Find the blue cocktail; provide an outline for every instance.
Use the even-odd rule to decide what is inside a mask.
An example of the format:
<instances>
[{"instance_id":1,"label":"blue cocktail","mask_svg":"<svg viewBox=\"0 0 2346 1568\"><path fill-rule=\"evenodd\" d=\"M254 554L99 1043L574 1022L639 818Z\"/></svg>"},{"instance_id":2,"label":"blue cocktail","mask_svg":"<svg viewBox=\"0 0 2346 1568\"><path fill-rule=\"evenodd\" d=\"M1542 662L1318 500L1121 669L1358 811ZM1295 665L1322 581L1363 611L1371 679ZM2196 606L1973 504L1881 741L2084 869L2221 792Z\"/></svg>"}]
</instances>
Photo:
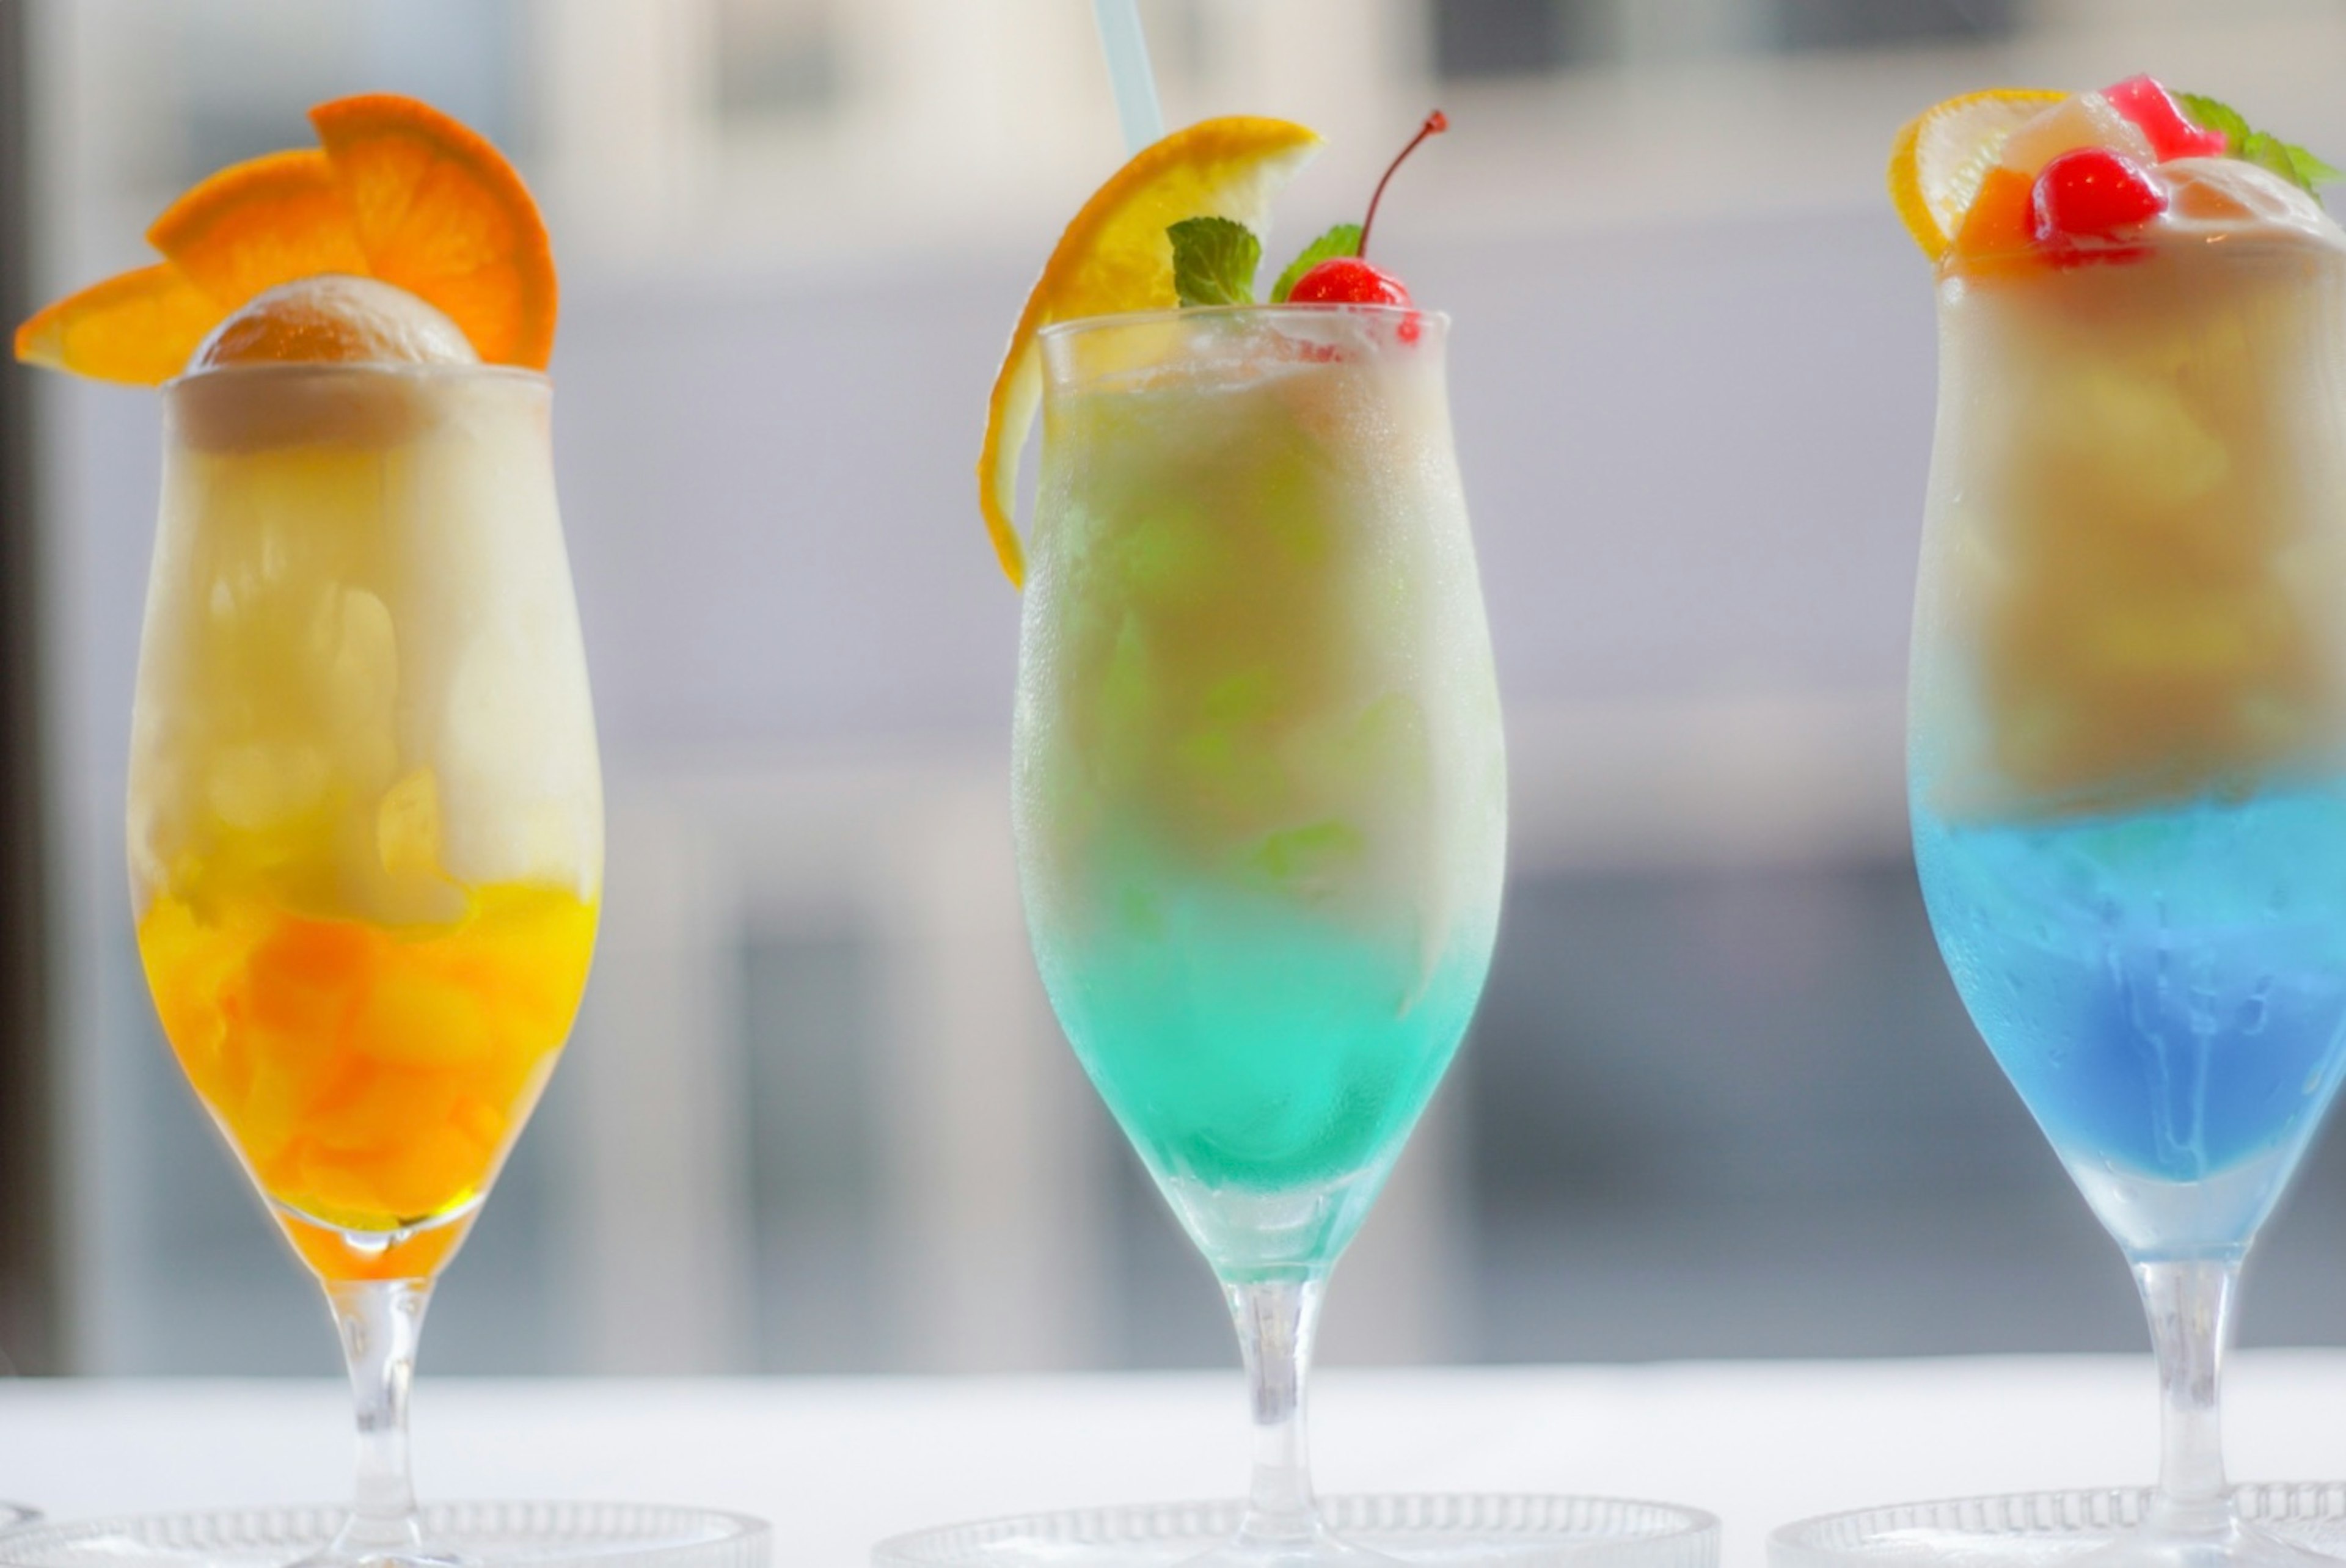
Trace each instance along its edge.
<instances>
[{"instance_id":1,"label":"blue cocktail","mask_svg":"<svg viewBox=\"0 0 2346 1568\"><path fill-rule=\"evenodd\" d=\"M2217 1441L2217 1382L2239 1262L2300 1161L2346 1074L2346 237L2305 192L2246 159L2188 154L2149 164L2113 103L2149 101L2140 82L2053 103L2014 130L1940 268L1940 410L1916 610L1910 714L1910 800L1918 871L1937 938L1970 1014L2090 1204L2135 1266L2158 1353L2167 1413L2161 1479L2143 1528L2110 1549L2131 1561L2208 1564L2288 1560L2296 1550L2258 1533L2234 1512ZM2008 224L1980 213L2007 198L2021 204Z\"/></svg>"}]
</instances>

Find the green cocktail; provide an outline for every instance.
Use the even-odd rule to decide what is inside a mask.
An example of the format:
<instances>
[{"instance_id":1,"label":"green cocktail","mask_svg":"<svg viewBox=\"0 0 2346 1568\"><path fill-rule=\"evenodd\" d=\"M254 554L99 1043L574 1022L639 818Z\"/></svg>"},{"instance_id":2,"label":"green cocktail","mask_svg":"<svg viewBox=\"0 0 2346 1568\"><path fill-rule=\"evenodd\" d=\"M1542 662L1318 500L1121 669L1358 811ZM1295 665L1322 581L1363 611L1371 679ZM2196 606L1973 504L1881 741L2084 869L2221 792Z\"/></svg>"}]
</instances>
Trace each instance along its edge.
<instances>
[{"instance_id":1,"label":"green cocktail","mask_svg":"<svg viewBox=\"0 0 2346 1568\"><path fill-rule=\"evenodd\" d=\"M1498 697L1445 404L1443 318L1402 310L1307 308L1188 311L1075 323L1045 334L1045 439L1017 701L1015 819L1028 918L1046 988L1085 1066L1193 1237L1226 1282L1318 1279L1350 1240L1447 1064L1472 1013L1491 957L1503 872L1506 789Z\"/></svg>"},{"instance_id":2,"label":"green cocktail","mask_svg":"<svg viewBox=\"0 0 2346 1568\"><path fill-rule=\"evenodd\" d=\"M980 508L1006 575L1024 588L1013 809L1026 913L1045 985L1086 1069L1224 1287L1245 1364L1256 1454L1247 1500L1223 1545L1194 1557L1204 1515L1144 1510L984 1536L1063 1560L1076 1535L1096 1568L1184 1559L1187 1568L1392 1568L1392 1560L1336 1536L1311 1496L1303 1400L1324 1280L1359 1227L1464 1033L1492 957L1505 857L1506 782L1499 697L1446 405L1443 317L1420 312L1402 280L1367 258L1382 178L1361 223L1331 226L1261 290L1270 197L1318 143L1305 127L1227 116L1193 124L1137 152L1075 215L1029 295L994 385L978 471ZM1475 1498L1412 1501L1455 1553L1494 1524ZM1015 523L1018 454L1039 405L1045 420L1035 524L1024 542ZM1491 1552L1519 1555L1529 1541L1507 1522ZM1447 126L1430 113L1400 157ZM1673 1532L1707 1526L1672 1512Z\"/></svg>"}]
</instances>

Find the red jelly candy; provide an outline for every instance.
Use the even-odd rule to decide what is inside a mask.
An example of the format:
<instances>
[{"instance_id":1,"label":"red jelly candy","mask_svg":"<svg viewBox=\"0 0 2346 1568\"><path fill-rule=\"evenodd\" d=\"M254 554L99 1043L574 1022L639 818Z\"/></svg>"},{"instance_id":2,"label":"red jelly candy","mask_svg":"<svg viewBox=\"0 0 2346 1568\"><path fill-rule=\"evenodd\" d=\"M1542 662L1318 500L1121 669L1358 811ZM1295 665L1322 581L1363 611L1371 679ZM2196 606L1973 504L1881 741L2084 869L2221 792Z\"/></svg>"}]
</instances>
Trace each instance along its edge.
<instances>
[{"instance_id":1,"label":"red jelly candy","mask_svg":"<svg viewBox=\"0 0 2346 1568\"><path fill-rule=\"evenodd\" d=\"M2218 157L2228 152L2227 139L2221 132L2207 129L2191 121L2164 87L2148 75L2137 76L2105 90L2104 96L2117 111L2144 132L2159 161L2186 157Z\"/></svg>"}]
</instances>

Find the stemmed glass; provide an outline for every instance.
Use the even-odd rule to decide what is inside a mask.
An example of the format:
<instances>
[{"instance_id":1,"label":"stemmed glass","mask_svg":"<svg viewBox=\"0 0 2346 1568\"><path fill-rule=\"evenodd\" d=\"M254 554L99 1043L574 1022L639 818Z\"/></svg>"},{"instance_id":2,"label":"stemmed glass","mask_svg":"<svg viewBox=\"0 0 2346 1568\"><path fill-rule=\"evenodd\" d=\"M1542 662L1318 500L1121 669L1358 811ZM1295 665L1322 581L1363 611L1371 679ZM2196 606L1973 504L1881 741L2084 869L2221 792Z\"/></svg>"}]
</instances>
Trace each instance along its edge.
<instances>
[{"instance_id":1,"label":"stemmed glass","mask_svg":"<svg viewBox=\"0 0 2346 1568\"><path fill-rule=\"evenodd\" d=\"M553 1068L582 995L597 927L603 873L602 799L586 668L553 484L547 381L505 367L273 363L207 370L167 388L164 481L133 715L128 839L139 951L166 1034L189 1082L332 1306L356 1398L359 1447L355 1502L321 1562L446 1561L449 1549L428 1536L409 1481L404 1410L418 1335L435 1278L458 1248Z\"/></svg>"},{"instance_id":2,"label":"stemmed glass","mask_svg":"<svg viewBox=\"0 0 2346 1568\"><path fill-rule=\"evenodd\" d=\"M1948 272L1939 282L1941 394L1913 636L1910 721L1910 801L1918 870L1938 942L1974 1023L2134 1270L2148 1317L2162 1393L2161 1468L2140 1524L2106 1549L2125 1561L2205 1563L2317 1559L2243 1521L2223 1474L2217 1396L2242 1257L2297 1165L2346 1071L2346 254L2321 243L2238 234L2066 268Z\"/></svg>"},{"instance_id":3,"label":"stemmed glass","mask_svg":"<svg viewBox=\"0 0 2346 1568\"><path fill-rule=\"evenodd\" d=\"M1045 427L1030 582L1025 597L1015 738L1015 827L1028 923L1046 990L1083 1065L1224 1288L1241 1344L1257 1435L1252 1489L1229 1558L1250 1563L1317 1561L1341 1553L1316 1512L1305 1462L1303 1394L1323 1288L1445 1068L1475 1005L1492 954L1503 878L1506 787L1500 705L1443 391L1444 317L1397 310L1294 307L1196 310L1066 323L1044 334Z\"/></svg>"}]
</instances>

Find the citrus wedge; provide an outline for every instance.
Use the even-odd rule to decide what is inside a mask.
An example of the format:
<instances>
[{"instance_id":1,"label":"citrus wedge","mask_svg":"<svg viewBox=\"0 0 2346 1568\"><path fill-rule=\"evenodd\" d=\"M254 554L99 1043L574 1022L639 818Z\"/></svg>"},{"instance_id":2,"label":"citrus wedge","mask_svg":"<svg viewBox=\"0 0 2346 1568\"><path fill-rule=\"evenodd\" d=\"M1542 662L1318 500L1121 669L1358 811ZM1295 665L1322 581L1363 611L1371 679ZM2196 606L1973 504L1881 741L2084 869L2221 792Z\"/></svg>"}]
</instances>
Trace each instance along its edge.
<instances>
[{"instance_id":1,"label":"citrus wedge","mask_svg":"<svg viewBox=\"0 0 2346 1568\"><path fill-rule=\"evenodd\" d=\"M397 95L370 94L318 106L311 114L322 147L269 154L223 169L194 186L157 218L147 237L165 261L109 279L47 306L15 331L18 360L98 379L153 386L178 375L213 327L267 290L301 279L342 274L379 279L417 296L456 322L483 361L544 368L551 352L558 300L550 245L537 210L518 176L486 140L429 106Z\"/></svg>"},{"instance_id":2,"label":"citrus wedge","mask_svg":"<svg viewBox=\"0 0 2346 1568\"><path fill-rule=\"evenodd\" d=\"M350 214L369 274L423 297L457 322L484 361L544 369L552 352L558 302L556 278L548 238L537 208L518 175L488 141L460 123L416 100L389 93L342 98L312 109L310 116Z\"/></svg>"},{"instance_id":3,"label":"citrus wedge","mask_svg":"<svg viewBox=\"0 0 2346 1568\"><path fill-rule=\"evenodd\" d=\"M1888 169L1889 190L1900 216L1920 247L1934 262L1945 257L1988 171L1994 167L2004 141L2016 127L2066 94L2030 89L1993 89L1956 97L1936 104L1906 124L1895 137Z\"/></svg>"},{"instance_id":4,"label":"citrus wedge","mask_svg":"<svg viewBox=\"0 0 2346 1568\"><path fill-rule=\"evenodd\" d=\"M194 351L227 311L168 262L117 274L51 304L16 328L14 341L15 358L25 363L134 384L156 385L178 374Z\"/></svg>"},{"instance_id":5,"label":"citrus wedge","mask_svg":"<svg viewBox=\"0 0 2346 1568\"><path fill-rule=\"evenodd\" d=\"M223 316L268 288L318 273L364 273L365 259L325 157L314 148L271 153L224 168L197 184L170 205L149 227L146 239L180 272L220 306Z\"/></svg>"},{"instance_id":6,"label":"citrus wedge","mask_svg":"<svg viewBox=\"0 0 2346 1568\"><path fill-rule=\"evenodd\" d=\"M981 506L1002 565L1015 586L1024 582L1023 551L1014 520L1019 458L1040 402L1042 380L1038 332L1054 322L1107 314L1176 308L1168 225L1191 217L1220 216L1265 232L1271 198L1321 145L1317 134L1300 125L1270 118L1229 117L1201 121L1147 147L1099 188L1069 223L1025 301L993 389L978 473Z\"/></svg>"}]
</instances>

